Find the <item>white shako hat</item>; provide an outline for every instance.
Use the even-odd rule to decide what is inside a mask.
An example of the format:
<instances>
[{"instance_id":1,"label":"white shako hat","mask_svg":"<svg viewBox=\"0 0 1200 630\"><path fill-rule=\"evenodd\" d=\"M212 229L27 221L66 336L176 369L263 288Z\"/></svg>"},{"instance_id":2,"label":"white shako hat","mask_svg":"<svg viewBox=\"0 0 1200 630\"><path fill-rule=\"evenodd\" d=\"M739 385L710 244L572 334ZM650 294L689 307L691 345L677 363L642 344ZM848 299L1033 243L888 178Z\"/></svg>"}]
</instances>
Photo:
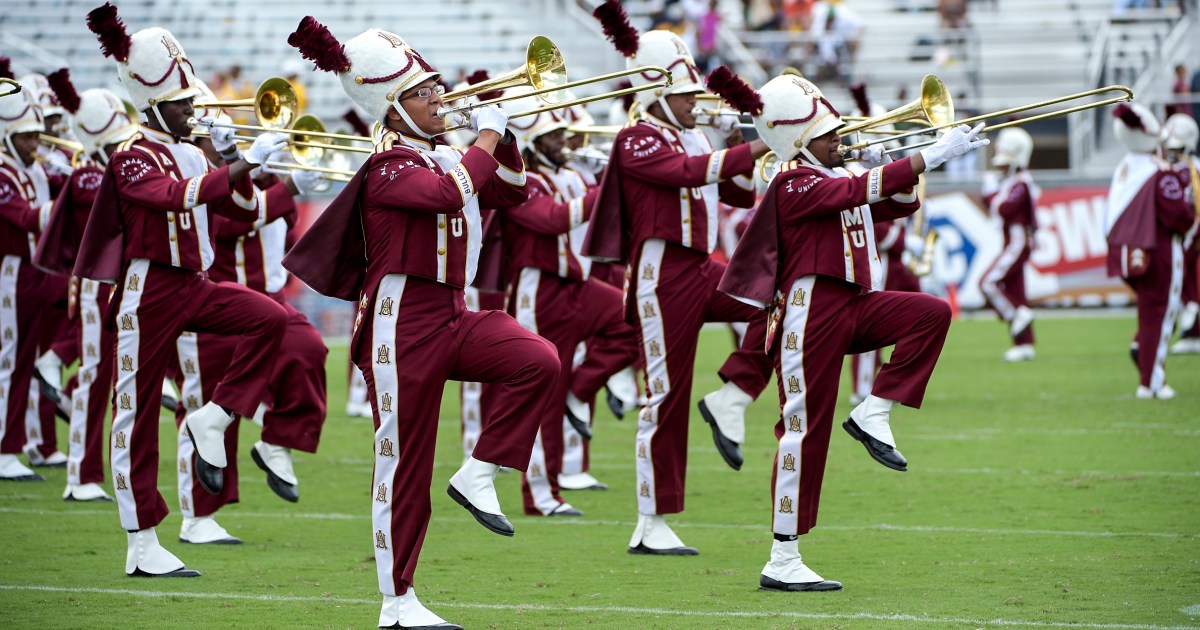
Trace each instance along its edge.
<instances>
[{"instance_id":1,"label":"white shako hat","mask_svg":"<svg viewBox=\"0 0 1200 630\"><path fill-rule=\"evenodd\" d=\"M1113 127L1115 135L1129 151L1141 153L1150 153L1155 151L1160 145L1164 137L1162 126L1152 112L1141 104L1128 104L1120 103L1113 110Z\"/></svg>"},{"instance_id":2,"label":"white shako hat","mask_svg":"<svg viewBox=\"0 0 1200 630\"><path fill-rule=\"evenodd\" d=\"M520 150L533 149L534 142L540 137L550 132L568 127L571 123L562 116L561 110L549 110L538 114L509 120L508 129L514 133ZM518 86L505 91L505 98L511 97L515 99L501 103L503 109L510 114L535 109L546 103L535 96L528 96L521 98L515 97L534 91L531 86Z\"/></svg>"},{"instance_id":3,"label":"white shako hat","mask_svg":"<svg viewBox=\"0 0 1200 630\"><path fill-rule=\"evenodd\" d=\"M192 98L199 94L194 68L182 46L172 33L160 27L153 27L137 31L131 36L126 33L125 26L117 14L117 8L109 3L88 13L88 28L98 36L104 56L113 58L117 62L119 80L126 89L135 108L140 112L152 108L158 103Z\"/></svg>"},{"instance_id":4,"label":"white shako hat","mask_svg":"<svg viewBox=\"0 0 1200 630\"><path fill-rule=\"evenodd\" d=\"M0 132L6 141L14 134L32 132L44 132L44 121L39 107L28 90L23 89L20 93L0 98Z\"/></svg>"},{"instance_id":5,"label":"white shako hat","mask_svg":"<svg viewBox=\"0 0 1200 630\"><path fill-rule=\"evenodd\" d=\"M1187 114L1176 113L1169 116L1164 125L1164 131L1167 137L1163 145L1168 149L1183 150L1188 153L1193 153L1200 138L1200 130L1195 119Z\"/></svg>"},{"instance_id":6,"label":"white shako hat","mask_svg":"<svg viewBox=\"0 0 1200 630\"><path fill-rule=\"evenodd\" d=\"M43 117L56 116L61 116L67 113L52 90L48 80L46 76L38 73L30 73L18 79L23 89L30 92L31 99L38 104Z\"/></svg>"},{"instance_id":7,"label":"white shako hat","mask_svg":"<svg viewBox=\"0 0 1200 630\"><path fill-rule=\"evenodd\" d=\"M1028 168L1033 148L1033 137L1026 131L1018 127L1006 127L1000 131L994 144L995 150L991 163L994 166L1007 166L1011 168Z\"/></svg>"},{"instance_id":8,"label":"white shako hat","mask_svg":"<svg viewBox=\"0 0 1200 630\"><path fill-rule=\"evenodd\" d=\"M384 120L390 107L394 108L414 132L427 137L411 119L397 100L404 91L429 79L438 78L442 75L423 59L419 53L397 34L374 28L364 31L342 45L325 26L311 16L306 16L288 39L288 43L297 48L305 58L313 61L318 69L337 74L344 91L359 106L377 120Z\"/></svg>"},{"instance_id":9,"label":"white shako hat","mask_svg":"<svg viewBox=\"0 0 1200 630\"><path fill-rule=\"evenodd\" d=\"M758 134L782 161L792 160L799 153L815 164L821 163L807 150L808 142L844 125L840 115L825 98L819 88L809 80L795 75L785 74L772 79L757 91L763 103L761 114L755 115L753 121Z\"/></svg>"},{"instance_id":10,"label":"white shako hat","mask_svg":"<svg viewBox=\"0 0 1200 630\"><path fill-rule=\"evenodd\" d=\"M58 101L69 115L72 134L82 143L86 156L99 152L101 160L107 163L107 156L100 150L103 146L122 142L137 132L137 124L131 121L124 104L117 95L106 89L92 89L77 93L66 67L49 74L48 82Z\"/></svg>"}]
</instances>

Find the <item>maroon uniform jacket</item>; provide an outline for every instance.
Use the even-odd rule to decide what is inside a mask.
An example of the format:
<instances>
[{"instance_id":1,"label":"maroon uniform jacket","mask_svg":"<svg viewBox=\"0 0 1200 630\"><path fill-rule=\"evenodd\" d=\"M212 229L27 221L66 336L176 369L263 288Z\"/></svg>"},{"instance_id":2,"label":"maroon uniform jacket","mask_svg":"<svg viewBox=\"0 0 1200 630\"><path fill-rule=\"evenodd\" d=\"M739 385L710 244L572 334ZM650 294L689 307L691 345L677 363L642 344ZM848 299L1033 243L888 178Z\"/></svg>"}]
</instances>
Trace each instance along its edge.
<instances>
[{"instance_id":1,"label":"maroon uniform jacket","mask_svg":"<svg viewBox=\"0 0 1200 630\"><path fill-rule=\"evenodd\" d=\"M24 260L31 260L36 236L47 224L51 215L51 198L56 191L55 181L47 177L40 164L36 164L27 169L18 165L18 159L0 153L0 256L17 256Z\"/></svg>"},{"instance_id":2,"label":"maroon uniform jacket","mask_svg":"<svg viewBox=\"0 0 1200 630\"><path fill-rule=\"evenodd\" d=\"M479 207L508 207L521 203L526 197L524 165L515 143L498 145L494 158L476 147L465 152L387 130L372 154L350 182L285 257L283 266L317 292L352 302L372 294L381 279L388 274L410 274L462 289L470 283L482 240Z\"/></svg>"},{"instance_id":3,"label":"maroon uniform jacket","mask_svg":"<svg viewBox=\"0 0 1200 630\"><path fill-rule=\"evenodd\" d=\"M55 200L48 225L39 240L33 263L45 272L58 274L71 274L92 206L104 174L104 170L90 160L75 168L63 189Z\"/></svg>"},{"instance_id":4,"label":"maroon uniform jacket","mask_svg":"<svg viewBox=\"0 0 1200 630\"><path fill-rule=\"evenodd\" d=\"M917 184L909 162L906 158L852 177L845 169L831 169L793 161L773 179L758 209L746 230L718 288L743 301L765 308L773 302L777 293L786 293L796 279L809 275L824 275L862 286L865 290L880 290L881 268L874 232L874 222L892 220L911 215L920 207L913 187ZM768 332L768 347L773 336Z\"/></svg>"},{"instance_id":5,"label":"maroon uniform jacket","mask_svg":"<svg viewBox=\"0 0 1200 630\"><path fill-rule=\"evenodd\" d=\"M215 258L208 275L212 280L238 283L261 293L270 294L282 290L286 280L286 274L281 265L286 245L287 234L296 221L296 203L285 183L274 177L275 182L256 191L259 196L259 218L253 222L239 221L220 216L214 216L212 230L215 241Z\"/></svg>"},{"instance_id":6,"label":"maroon uniform jacket","mask_svg":"<svg viewBox=\"0 0 1200 630\"><path fill-rule=\"evenodd\" d=\"M706 137L699 130L681 130L650 115L618 133L600 188L599 197L583 248L583 254L600 261L626 263L646 239L655 238L710 254L718 244L718 200L736 207L751 207L755 201L753 186L748 177L754 164L748 143L714 152ZM740 182L733 179L743 175Z\"/></svg>"},{"instance_id":7,"label":"maroon uniform jacket","mask_svg":"<svg viewBox=\"0 0 1200 630\"><path fill-rule=\"evenodd\" d=\"M1188 204L1184 192L1186 184L1180 181L1179 175L1149 155L1131 154L1126 157L1118 168L1109 194L1109 219L1107 272L1110 277L1136 278L1145 274L1151 264L1170 264L1172 239L1176 235L1184 235L1195 226L1196 216Z\"/></svg>"},{"instance_id":8,"label":"maroon uniform jacket","mask_svg":"<svg viewBox=\"0 0 1200 630\"><path fill-rule=\"evenodd\" d=\"M209 212L244 221L253 221L259 215L251 178L247 176L230 185L227 167L212 169L200 148L186 140L176 140L168 135L144 128L120 146L105 171L80 248L74 271L76 276L113 283L122 275L124 262L137 259L199 272L208 269L213 259L209 220Z\"/></svg>"},{"instance_id":9,"label":"maroon uniform jacket","mask_svg":"<svg viewBox=\"0 0 1200 630\"><path fill-rule=\"evenodd\" d=\"M984 196L984 202L995 215L1000 217L1003 223L1004 243L1006 247L1010 244L1012 228L1020 228L1026 232L1026 245L1032 244L1032 234L1036 230L1035 199L1036 190L1028 173L1022 172L1002 180L997 192Z\"/></svg>"},{"instance_id":10,"label":"maroon uniform jacket","mask_svg":"<svg viewBox=\"0 0 1200 630\"><path fill-rule=\"evenodd\" d=\"M497 218L503 222L503 244L508 253L507 261L508 281L523 268L535 268L563 278L582 281L588 277L586 267L573 250L569 232L580 226L590 218L597 194L597 188L588 189L582 178L572 170L563 167L558 173L541 171L549 167L539 167L538 171L529 173L528 186L529 196L524 202L500 213ZM564 186L563 181L575 184Z\"/></svg>"}]
</instances>

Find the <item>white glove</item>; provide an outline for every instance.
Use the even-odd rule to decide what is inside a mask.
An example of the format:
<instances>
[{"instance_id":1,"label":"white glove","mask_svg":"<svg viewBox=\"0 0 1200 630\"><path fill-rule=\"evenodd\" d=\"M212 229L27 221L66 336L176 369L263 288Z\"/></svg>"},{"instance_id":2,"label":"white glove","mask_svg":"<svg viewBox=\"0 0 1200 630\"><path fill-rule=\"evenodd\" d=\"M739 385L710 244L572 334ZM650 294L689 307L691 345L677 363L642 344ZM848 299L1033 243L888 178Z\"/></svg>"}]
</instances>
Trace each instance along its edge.
<instances>
[{"instance_id":1,"label":"white glove","mask_svg":"<svg viewBox=\"0 0 1200 630\"><path fill-rule=\"evenodd\" d=\"M59 175L68 177L72 174L74 170L66 160L62 154L56 151L52 151L43 163L44 170L51 175Z\"/></svg>"},{"instance_id":2,"label":"white glove","mask_svg":"<svg viewBox=\"0 0 1200 630\"><path fill-rule=\"evenodd\" d=\"M259 165L264 163L272 153L282 150L286 147L288 139L287 135L279 133L269 132L261 135L257 137L250 148L246 151L242 157L247 162L254 165Z\"/></svg>"},{"instance_id":3,"label":"white glove","mask_svg":"<svg viewBox=\"0 0 1200 630\"><path fill-rule=\"evenodd\" d=\"M293 169L291 173L292 182L300 193L305 195L323 191L328 189L330 184L328 180L323 179L320 172L300 169Z\"/></svg>"},{"instance_id":4,"label":"white glove","mask_svg":"<svg viewBox=\"0 0 1200 630\"><path fill-rule=\"evenodd\" d=\"M718 115L713 117L712 122L714 128L722 133L727 135L732 132L739 122L739 117L735 115Z\"/></svg>"},{"instance_id":5,"label":"white glove","mask_svg":"<svg viewBox=\"0 0 1200 630\"><path fill-rule=\"evenodd\" d=\"M885 153L886 149L882 143L851 151L850 157L859 160L862 166L868 169L868 170L891 162L892 160L889 155Z\"/></svg>"},{"instance_id":6,"label":"white glove","mask_svg":"<svg viewBox=\"0 0 1200 630\"><path fill-rule=\"evenodd\" d=\"M224 158L231 155L236 159L237 151L236 141L234 137L236 134L236 130L228 127L215 127L209 126L210 139L215 150ZM199 120L203 124L214 123L214 119L210 117L205 117Z\"/></svg>"},{"instance_id":7,"label":"white glove","mask_svg":"<svg viewBox=\"0 0 1200 630\"><path fill-rule=\"evenodd\" d=\"M498 107L494 105L475 108L471 112L471 128L478 134L485 130L490 130L495 132L502 136L506 133L506 129L508 120L508 115Z\"/></svg>"},{"instance_id":8,"label":"white glove","mask_svg":"<svg viewBox=\"0 0 1200 630\"><path fill-rule=\"evenodd\" d=\"M606 166L609 158L607 153L593 146L585 146L572 152L572 162L582 170L586 170L593 175L599 174Z\"/></svg>"},{"instance_id":9,"label":"white glove","mask_svg":"<svg viewBox=\"0 0 1200 630\"><path fill-rule=\"evenodd\" d=\"M978 136L985 124L981 123L972 129L966 125L961 125L949 129L932 145L919 151L925 162L927 171L933 170L949 160L963 155L977 148L990 144L990 140Z\"/></svg>"}]
</instances>

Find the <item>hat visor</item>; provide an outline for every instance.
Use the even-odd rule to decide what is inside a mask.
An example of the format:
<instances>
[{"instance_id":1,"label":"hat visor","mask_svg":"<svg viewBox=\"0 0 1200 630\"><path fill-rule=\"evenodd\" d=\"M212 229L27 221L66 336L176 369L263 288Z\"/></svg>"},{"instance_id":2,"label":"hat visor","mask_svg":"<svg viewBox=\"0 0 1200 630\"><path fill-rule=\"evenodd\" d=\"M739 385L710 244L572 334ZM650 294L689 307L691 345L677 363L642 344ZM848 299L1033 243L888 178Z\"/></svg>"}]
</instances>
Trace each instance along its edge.
<instances>
[{"instance_id":1,"label":"hat visor","mask_svg":"<svg viewBox=\"0 0 1200 630\"><path fill-rule=\"evenodd\" d=\"M404 92L431 79L438 79L442 76L440 72L423 72L416 75L404 82L399 86L399 90L396 94L397 101Z\"/></svg>"},{"instance_id":2,"label":"hat visor","mask_svg":"<svg viewBox=\"0 0 1200 630\"><path fill-rule=\"evenodd\" d=\"M1013 162L1009 156L1001 154L996 154L991 161L991 166L1008 166Z\"/></svg>"}]
</instances>

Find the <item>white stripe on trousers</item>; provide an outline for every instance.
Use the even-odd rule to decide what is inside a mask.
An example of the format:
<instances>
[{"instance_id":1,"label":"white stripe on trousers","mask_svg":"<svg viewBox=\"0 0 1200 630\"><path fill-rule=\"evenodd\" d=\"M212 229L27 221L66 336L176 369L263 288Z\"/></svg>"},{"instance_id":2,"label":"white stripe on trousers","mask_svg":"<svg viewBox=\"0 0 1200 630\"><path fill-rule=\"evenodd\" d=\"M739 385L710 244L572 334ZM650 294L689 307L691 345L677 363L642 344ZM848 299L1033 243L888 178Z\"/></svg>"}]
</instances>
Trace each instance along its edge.
<instances>
[{"instance_id":1,"label":"white stripe on trousers","mask_svg":"<svg viewBox=\"0 0 1200 630\"><path fill-rule=\"evenodd\" d=\"M0 338L0 409L4 414L4 421L0 422L0 441L5 437L7 427L8 399L16 358L20 331L17 325L17 286L21 262L20 256L3 256L2 269L0 273L0 329L4 334ZM10 330L12 338L8 338Z\"/></svg>"},{"instance_id":2,"label":"white stripe on trousers","mask_svg":"<svg viewBox=\"0 0 1200 630\"><path fill-rule=\"evenodd\" d=\"M657 295L658 282L662 272L662 263L665 251L665 242L660 239L649 239L643 245L641 255L634 272L644 274L648 271L653 278L648 279L639 274L637 282L637 303L635 307L641 332L644 356L646 360L647 405L639 413L635 447L635 457L637 481L636 489L639 513L652 515L657 513L655 477L651 444L658 428L660 407L670 391L670 381L667 366L667 347L663 322L663 314ZM652 343L660 348L659 356L654 356L650 349ZM645 317L648 305L652 309L653 317Z\"/></svg>"},{"instance_id":3,"label":"white stripe on trousers","mask_svg":"<svg viewBox=\"0 0 1200 630\"><path fill-rule=\"evenodd\" d=\"M381 281L375 295L372 329L372 370L376 399L372 402L380 424L375 436L374 491L371 496L373 528L376 534L382 532L386 537L385 544L379 546L373 539L379 587L383 595L396 596L393 578L395 568L392 539L392 509L405 509L401 506L393 506L392 493L399 458L381 454L379 445L384 438L395 444L399 443L397 418L394 410L403 402L398 400L398 381L395 350L396 342L396 312L401 308L407 275L388 274ZM385 347L392 360L387 363L379 363L380 349ZM376 497L381 484L386 484L384 491L388 498L385 502L377 501ZM382 312L381 303L389 297L394 308ZM384 404L385 396L388 404Z\"/></svg>"},{"instance_id":4,"label":"white stripe on trousers","mask_svg":"<svg viewBox=\"0 0 1200 630\"><path fill-rule=\"evenodd\" d=\"M581 436L563 413L563 459L561 473L566 474L575 474L584 472L583 465L586 445ZM577 368L586 358L587 349L586 342L580 342L577 346L573 358L572 367Z\"/></svg>"},{"instance_id":5,"label":"white stripe on trousers","mask_svg":"<svg viewBox=\"0 0 1200 630\"><path fill-rule=\"evenodd\" d=\"M780 377L785 399L782 416L785 431L780 439L776 462L773 513L773 532L785 535L795 535L798 529L796 514L801 477L801 461L802 449L808 426L807 394L809 390L803 365L807 322L813 300L813 288L815 276L800 277L792 284L791 295L801 290L810 297L800 307L789 301L783 321L783 334L785 338L796 335L796 350L789 350L790 343L780 349ZM797 381L799 393L794 393L790 385Z\"/></svg>"},{"instance_id":6,"label":"white stripe on trousers","mask_svg":"<svg viewBox=\"0 0 1200 630\"><path fill-rule=\"evenodd\" d=\"M1168 303L1161 327L1159 338L1155 353L1155 361L1150 380L1150 388L1156 391L1165 385L1165 363L1168 347L1181 306L1181 297L1183 278L1183 260L1182 239L1178 236L1173 236L1171 246L1171 278L1168 293Z\"/></svg>"},{"instance_id":7,"label":"white stripe on trousers","mask_svg":"<svg viewBox=\"0 0 1200 630\"><path fill-rule=\"evenodd\" d=\"M995 307L1005 322L1011 322L1014 316L1015 307L998 287L998 283L1007 275L1026 246L1026 233L1024 227L1017 225L1012 225L1009 230L1009 243L1002 251L1000 255L989 270L985 274L980 285L981 290Z\"/></svg>"},{"instance_id":8,"label":"white stripe on trousers","mask_svg":"<svg viewBox=\"0 0 1200 630\"><path fill-rule=\"evenodd\" d=\"M133 259L122 281L124 285L118 312L119 323L127 316L131 318L133 330L126 330L118 324L116 361L115 398L118 402L114 413L111 435L110 462L115 496L118 506L122 529L129 531L140 530L133 490L134 481L131 477L131 454L135 446L133 439L133 425L138 412L137 379L139 361L140 325L137 312L144 288L148 281L149 260L145 259ZM129 371L121 370L121 362L125 356L131 357L133 369ZM125 433L125 446L117 449L117 435ZM135 288L130 289L130 279L136 274L140 279ZM126 489L119 488L123 481Z\"/></svg>"},{"instance_id":9,"label":"white stripe on trousers","mask_svg":"<svg viewBox=\"0 0 1200 630\"><path fill-rule=\"evenodd\" d=\"M40 410L40 381L35 377L30 379L25 416L26 440L24 448L27 450L36 448L42 445Z\"/></svg>"},{"instance_id":10,"label":"white stripe on trousers","mask_svg":"<svg viewBox=\"0 0 1200 630\"><path fill-rule=\"evenodd\" d=\"M79 469L86 454L86 446L88 442L88 411L90 407L91 387L95 381L103 351L101 344L101 315L98 302L99 282L80 278L77 302L77 314L80 331L80 362L77 378L77 386L72 396L73 404L69 422L68 463L68 484L80 485ZM102 428L103 420L97 425Z\"/></svg>"},{"instance_id":11,"label":"white stripe on trousers","mask_svg":"<svg viewBox=\"0 0 1200 630\"><path fill-rule=\"evenodd\" d=\"M462 443L465 457L470 457L482 431L482 409L481 405L482 385L476 382L461 382ZM476 312L480 311L479 290L474 287L464 287L464 300L467 311Z\"/></svg>"},{"instance_id":12,"label":"white stripe on trousers","mask_svg":"<svg viewBox=\"0 0 1200 630\"><path fill-rule=\"evenodd\" d=\"M204 403L198 347L198 335L193 332L182 332L176 343L179 365L179 373L183 375L183 383L180 389L180 398L185 404L185 413L193 413ZM193 478L191 472L191 465L193 461L194 447L186 431L178 431L177 452L178 459L177 468L178 490L181 512L185 517L194 517L195 502Z\"/></svg>"},{"instance_id":13,"label":"white stripe on trousers","mask_svg":"<svg viewBox=\"0 0 1200 630\"><path fill-rule=\"evenodd\" d=\"M548 475L547 465L541 429L538 428L527 471L525 475L534 504L543 514L547 514L558 506L558 501L554 498ZM538 294L542 272L534 268L522 268L512 295L517 302L515 310L515 318L520 325L534 334L538 334L538 327L536 318Z\"/></svg>"}]
</instances>

